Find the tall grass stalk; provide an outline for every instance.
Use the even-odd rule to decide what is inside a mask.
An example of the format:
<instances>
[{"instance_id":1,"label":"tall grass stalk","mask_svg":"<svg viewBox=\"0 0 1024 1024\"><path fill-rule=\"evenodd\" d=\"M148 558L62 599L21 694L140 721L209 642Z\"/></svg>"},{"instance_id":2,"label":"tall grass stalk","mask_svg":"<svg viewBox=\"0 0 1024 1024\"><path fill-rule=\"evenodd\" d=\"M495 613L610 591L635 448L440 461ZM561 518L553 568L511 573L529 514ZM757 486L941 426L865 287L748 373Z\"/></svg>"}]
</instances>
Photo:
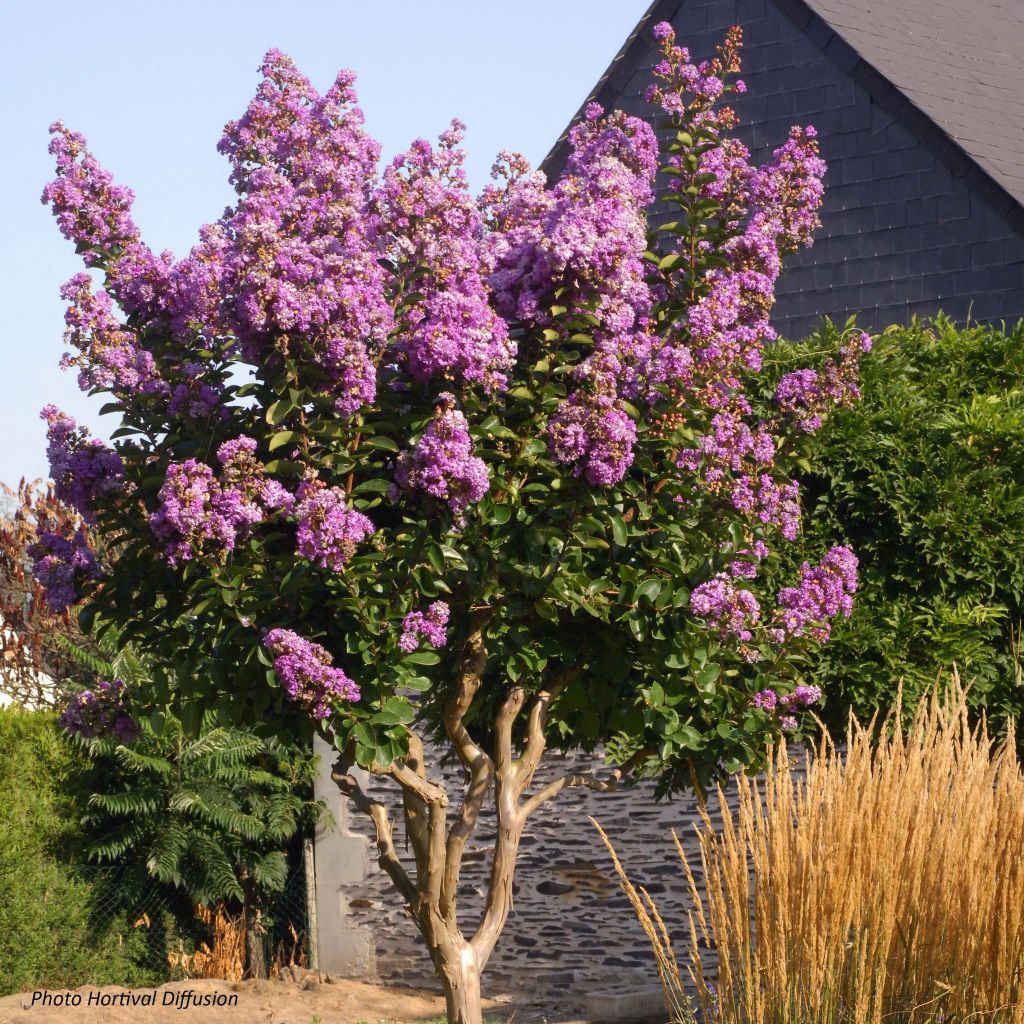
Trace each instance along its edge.
<instances>
[{"instance_id":1,"label":"tall grass stalk","mask_svg":"<svg viewBox=\"0 0 1024 1024\"><path fill-rule=\"evenodd\" d=\"M797 773L783 744L764 782L741 775L737 781L738 811L731 810L718 789L722 823L717 829L705 807L697 830L700 866L691 863L675 831L673 837L693 901L683 970L653 901L645 890L632 885L602 830L622 883L653 946L669 1007L679 1021L689 1019L687 991L693 993L705 1019L731 1024L907 1024L972 1021L981 1024L1024 1023L1024 778L1013 747L992 741L983 722L973 730L968 721L966 691L955 674L941 697L938 688L921 704L905 734L898 727L898 708L880 730L851 723L844 754L825 740L807 760L805 775ZM713 949L712 964L701 960L701 944Z\"/></svg>"}]
</instances>

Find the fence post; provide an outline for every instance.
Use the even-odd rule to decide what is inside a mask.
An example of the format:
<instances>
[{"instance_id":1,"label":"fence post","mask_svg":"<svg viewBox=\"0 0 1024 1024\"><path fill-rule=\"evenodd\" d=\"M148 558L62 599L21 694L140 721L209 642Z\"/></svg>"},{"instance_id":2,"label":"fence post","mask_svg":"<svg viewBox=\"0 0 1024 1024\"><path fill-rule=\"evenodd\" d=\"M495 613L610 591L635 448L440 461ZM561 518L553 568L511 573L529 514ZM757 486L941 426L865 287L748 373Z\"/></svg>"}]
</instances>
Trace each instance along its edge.
<instances>
[{"instance_id":1,"label":"fence post","mask_svg":"<svg viewBox=\"0 0 1024 1024\"><path fill-rule=\"evenodd\" d=\"M310 837L306 837L303 842L303 852L305 871L305 883L307 922L307 930L310 964L310 968L314 971L319 971L318 933L313 841Z\"/></svg>"}]
</instances>

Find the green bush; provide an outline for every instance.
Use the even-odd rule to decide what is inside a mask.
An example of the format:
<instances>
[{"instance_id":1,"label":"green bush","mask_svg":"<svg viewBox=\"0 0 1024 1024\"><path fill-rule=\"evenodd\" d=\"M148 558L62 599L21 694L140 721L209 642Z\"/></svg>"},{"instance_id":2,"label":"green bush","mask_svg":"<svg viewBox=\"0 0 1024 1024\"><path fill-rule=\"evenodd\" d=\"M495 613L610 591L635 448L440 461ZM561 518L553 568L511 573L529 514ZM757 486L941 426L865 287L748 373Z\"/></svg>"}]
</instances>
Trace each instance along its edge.
<instances>
[{"instance_id":1,"label":"green bush","mask_svg":"<svg viewBox=\"0 0 1024 1024\"><path fill-rule=\"evenodd\" d=\"M57 727L53 714L0 707L0 996L28 988L76 986L88 982L98 984L148 984L166 979L164 948L173 935L173 920L167 912L153 914L148 928L137 927L123 897L126 879L84 866L79 821L86 808L90 762Z\"/></svg>"},{"instance_id":2,"label":"green bush","mask_svg":"<svg viewBox=\"0 0 1024 1024\"><path fill-rule=\"evenodd\" d=\"M1024 594L1024 321L1009 333L982 325L959 330L941 315L934 323L886 329L862 361L862 401L853 408L836 411L807 445L816 469L801 479L806 510L804 557L812 558L831 543L850 543L860 559L862 584L852 619L837 627L816 674L827 695L827 720L836 725L844 722L849 708L862 717L890 706L901 678L909 704L943 671L955 663L965 680L972 682L971 706L987 708L991 720L1001 726L1011 716L1021 721L1024 699L1019 646ZM802 345L780 344L772 353L776 376L806 364L808 349L834 350L837 331L831 325Z\"/></svg>"}]
</instances>

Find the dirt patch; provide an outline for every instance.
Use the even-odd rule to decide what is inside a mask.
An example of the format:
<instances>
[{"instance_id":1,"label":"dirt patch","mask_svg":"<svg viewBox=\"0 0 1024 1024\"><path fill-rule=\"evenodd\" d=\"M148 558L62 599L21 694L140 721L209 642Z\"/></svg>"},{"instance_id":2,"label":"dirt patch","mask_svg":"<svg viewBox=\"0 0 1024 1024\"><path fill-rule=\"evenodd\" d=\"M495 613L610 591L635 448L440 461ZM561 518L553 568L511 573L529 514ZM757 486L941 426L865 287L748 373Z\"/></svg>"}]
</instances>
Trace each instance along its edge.
<instances>
[{"instance_id":1,"label":"dirt patch","mask_svg":"<svg viewBox=\"0 0 1024 1024\"><path fill-rule=\"evenodd\" d=\"M188 1020L201 1020L205 1024L407 1024L444 1017L444 998L431 993L399 988L385 988L356 981L338 980L331 983L268 981L232 982L198 980L165 984L155 989L87 986L72 990L47 992L51 999L37 998L34 1004L32 991L0 998L0 1024L180 1024ZM513 1014L507 1003L485 1001L487 1019L505 1024ZM131 1005L130 996L136 996L136 1005ZM181 1010L194 1011L186 1017Z\"/></svg>"}]
</instances>

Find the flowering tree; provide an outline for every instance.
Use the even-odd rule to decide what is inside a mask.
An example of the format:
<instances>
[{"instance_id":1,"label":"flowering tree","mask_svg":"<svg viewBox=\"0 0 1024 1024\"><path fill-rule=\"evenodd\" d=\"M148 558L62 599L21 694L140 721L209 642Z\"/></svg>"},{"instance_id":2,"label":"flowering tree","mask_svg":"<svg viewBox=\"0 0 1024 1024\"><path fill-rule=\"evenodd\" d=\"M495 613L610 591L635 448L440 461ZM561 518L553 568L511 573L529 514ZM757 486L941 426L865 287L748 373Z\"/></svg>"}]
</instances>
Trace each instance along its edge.
<instances>
[{"instance_id":1,"label":"flowering tree","mask_svg":"<svg viewBox=\"0 0 1024 1024\"><path fill-rule=\"evenodd\" d=\"M751 166L724 101L738 90L740 31L732 29L715 59L695 65L664 23L655 30L664 52L649 97L667 115L663 150L647 122L591 106L573 132L565 174L551 187L516 154L501 153L486 191L474 201L464 178L458 121L433 145L420 139L378 173L379 146L365 133L348 71L320 96L283 54L269 52L256 98L220 140L239 197L182 261L148 249L131 219L131 198L61 123L52 128L58 174L43 196L103 287L83 272L66 285L68 358L85 390L104 393L123 423L110 450L47 408L55 486L104 542L104 558L92 558L82 533L46 550L80 594L83 629L115 628L153 656L153 686L129 695L138 713L170 704L188 726L214 707L224 720L294 730L297 713L337 749L336 783L373 822L381 862L423 936L446 993L451 1022L480 1022L480 977L511 909L513 864L528 816L568 786L610 789L627 776L656 776L668 792L759 761L765 746L820 694L800 680L808 652L827 637L832 617L849 613L857 562L839 547L772 598L764 593L774 547L799 534L799 491L789 469L799 449L783 440L812 428L827 408L853 398L857 337L845 362L785 380L770 418L756 419L745 393L774 334L768 320L782 256L811 241L824 173L812 128L796 129L763 167ZM496 803L497 831L486 907L474 930L463 932L455 907L461 858L485 799ZM547 746L592 749L601 744L615 766L603 777L568 775L536 788L532 780ZM359 787L354 765L399 785L416 872L400 864L386 810ZM467 769L466 791L450 794L424 767L424 739L442 741ZM648 234L646 215L660 162L678 217Z\"/></svg>"}]
</instances>

